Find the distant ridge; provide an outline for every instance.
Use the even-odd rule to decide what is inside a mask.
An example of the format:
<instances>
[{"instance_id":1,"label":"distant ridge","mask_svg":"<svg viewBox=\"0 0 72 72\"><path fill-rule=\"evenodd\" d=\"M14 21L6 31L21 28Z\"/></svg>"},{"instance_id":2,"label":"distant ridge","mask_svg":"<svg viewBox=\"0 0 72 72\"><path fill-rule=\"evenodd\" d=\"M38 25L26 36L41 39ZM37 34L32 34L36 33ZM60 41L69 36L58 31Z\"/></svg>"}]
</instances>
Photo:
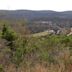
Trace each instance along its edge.
<instances>
[{"instance_id":1,"label":"distant ridge","mask_svg":"<svg viewBox=\"0 0 72 72\"><path fill-rule=\"evenodd\" d=\"M31 20L39 18L44 18L42 17L49 18L54 18L55 17L68 19L72 19L72 11L66 11L60 12L48 10L42 10L38 11L30 10L0 10L0 19L11 19L9 18L14 19L21 19L25 18L29 20Z\"/></svg>"}]
</instances>

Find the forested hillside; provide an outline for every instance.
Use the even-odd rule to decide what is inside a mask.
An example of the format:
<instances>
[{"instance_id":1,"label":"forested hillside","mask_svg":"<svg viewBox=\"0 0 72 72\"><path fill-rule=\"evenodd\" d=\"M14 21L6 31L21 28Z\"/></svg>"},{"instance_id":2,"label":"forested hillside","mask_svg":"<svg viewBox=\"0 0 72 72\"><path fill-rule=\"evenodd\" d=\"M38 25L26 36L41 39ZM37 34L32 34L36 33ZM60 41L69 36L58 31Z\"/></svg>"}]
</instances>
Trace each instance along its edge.
<instances>
[{"instance_id":1,"label":"forested hillside","mask_svg":"<svg viewBox=\"0 0 72 72\"><path fill-rule=\"evenodd\" d=\"M30 29L29 30L32 32L30 33L35 33L44 31L50 29L56 30L55 31L60 29L63 28L71 28L72 26L72 11L59 12L53 11L38 11L24 10L11 10L13 11L9 10L0 10L0 22L4 21L2 22L6 21L11 22L9 23L13 25L17 22L20 22L27 25L25 26Z\"/></svg>"}]
</instances>

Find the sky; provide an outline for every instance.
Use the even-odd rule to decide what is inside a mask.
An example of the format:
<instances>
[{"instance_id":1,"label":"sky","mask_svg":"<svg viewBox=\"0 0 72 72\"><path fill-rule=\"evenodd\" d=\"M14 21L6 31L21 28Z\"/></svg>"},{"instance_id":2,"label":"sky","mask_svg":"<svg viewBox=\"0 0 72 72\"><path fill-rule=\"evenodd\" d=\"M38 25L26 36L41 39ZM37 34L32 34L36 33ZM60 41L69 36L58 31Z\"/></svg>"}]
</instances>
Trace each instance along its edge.
<instances>
[{"instance_id":1,"label":"sky","mask_svg":"<svg viewBox=\"0 0 72 72\"><path fill-rule=\"evenodd\" d=\"M18 9L22 10L20 9L31 10L48 10L61 11L67 11L67 10L71 11L72 9L72 0L0 0L0 10L20 10Z\"/></svg>"}]
</instances>

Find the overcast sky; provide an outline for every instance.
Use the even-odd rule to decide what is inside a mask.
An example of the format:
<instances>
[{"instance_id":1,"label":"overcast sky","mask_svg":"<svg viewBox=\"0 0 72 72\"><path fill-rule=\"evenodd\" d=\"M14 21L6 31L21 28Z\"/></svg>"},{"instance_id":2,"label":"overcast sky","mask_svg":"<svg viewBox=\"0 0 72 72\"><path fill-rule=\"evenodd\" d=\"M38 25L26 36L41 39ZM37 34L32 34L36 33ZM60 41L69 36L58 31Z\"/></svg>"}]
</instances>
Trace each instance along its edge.
<instances>
[{"instance_id":1,"label":"overcast sky","mask_svg":"<svg viewBox=\"0 0 72 72\"><path fill-rule=\"evenodd\" d=\"M72 10L72 0L0 0L0 10L4 9L11 10L23 9L36 10L50 10L59 11L63 11Z\"/></svg>"}]
</instances>

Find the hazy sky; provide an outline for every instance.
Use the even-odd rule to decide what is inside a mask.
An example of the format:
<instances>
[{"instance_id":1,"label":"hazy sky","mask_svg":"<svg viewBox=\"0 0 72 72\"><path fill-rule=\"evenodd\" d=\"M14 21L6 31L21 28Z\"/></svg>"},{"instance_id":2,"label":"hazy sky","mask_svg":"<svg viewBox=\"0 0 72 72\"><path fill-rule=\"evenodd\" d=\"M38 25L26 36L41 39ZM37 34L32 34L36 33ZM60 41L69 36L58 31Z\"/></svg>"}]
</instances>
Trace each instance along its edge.
<instances>
[{"instance_id":1,"label":"hazy sky","mask_svg":"<svg viewBox=\"0 0 72 72\"><path fill-rule=\"evenodd\" d=\"M0 0L0 9L6 9L10 10L23 9L36 10L50 10L61 11L72 10L72 0Z\"/></svg>"}]
</instances>

